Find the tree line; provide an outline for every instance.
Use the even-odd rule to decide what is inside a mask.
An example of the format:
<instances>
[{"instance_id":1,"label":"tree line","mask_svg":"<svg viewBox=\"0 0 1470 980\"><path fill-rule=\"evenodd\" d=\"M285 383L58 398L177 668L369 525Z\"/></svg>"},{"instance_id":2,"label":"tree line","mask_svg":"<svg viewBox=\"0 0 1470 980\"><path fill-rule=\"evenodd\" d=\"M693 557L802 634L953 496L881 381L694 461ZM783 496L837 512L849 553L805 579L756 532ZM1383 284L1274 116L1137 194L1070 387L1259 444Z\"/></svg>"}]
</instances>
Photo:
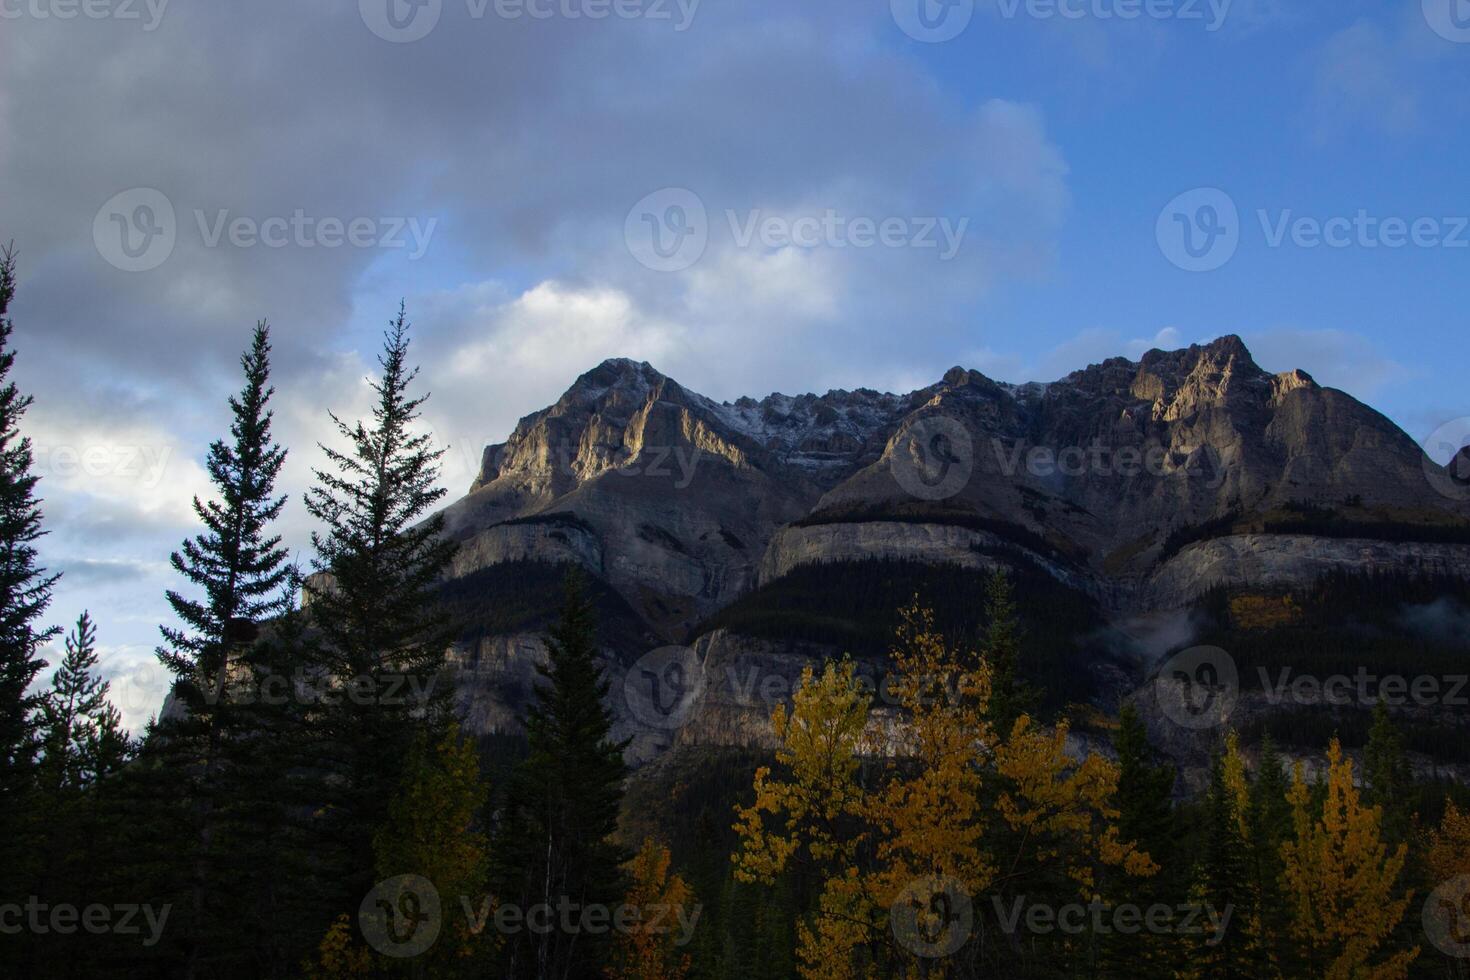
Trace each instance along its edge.
<instances>
[{"instance_id":1,"label":"tree line","mask_svg":"<svg viewBox=\"0 0 1470 980\"><path fill-rule=\"evenodd\" d=\"M38 977L540 977L653 976L676 959L664 933L638 918L652 905L687 905L686 888L656 844L630 854L613 841L624 772L621 744L612 741L591 605L579 581L569 580L527 729L528 754L513 769L492 810L477 744L457 729L446 653L457 631L438 594L455 546L443 533L437 450L416 424L424 403L410 359L410 327L402 307L385 332L368 419L331 418L340 444L326 447L303 505L317 524L310 570L294 567L276 527L288 500L276 487L287 453L273 438L270 327L260 322L241 358L242 386L229 400L231 426L206 452L212 497L193 501L199 528L170 558L178 583L166 596L177 622L162 627L157 659L172 677L168 702L137 739L126 733L98 669L96 627L84 613L48 686L40 683L43 649L60 631L43 623L57 578L40 566L36 544L45 532L31 445L19 428L31 400L10 380L14 254L0 260L0 959L8 975ZM618 932L503 930L459 911L483 900L491 914L565 904L627 911ZM405 877L436 892L442 922L414 912ZM412 959L401 948L431 928L436 941ZM386 909L381 936L368 934L376 900Z\"/></svg>"},{"instance_id":2,"label":"tree line","mask_svg":"<svg viewBox=\"0 0 1470 980\"><path fill-rule=\"evenodd\" d=\"M916 601L903 613L893 650L901 715L887 724L877 719L849 659L809 668L792 702L772 712L775 758L756 770L750 802L737 806L734 878L768 887L799 882L806 896L793 917L796 973L805 978L940 977L1349 978L1461 977L1470 951L1470 810L1441 792L1427 813L1398 729L1381 701L1358 764L1331 738L1320 772L1284 760L1268 735L1251 765L1235 731L1223 732L1203 797L1187 801L1176 794L1177 772L1153 747L1138 708L1124 704L1107 753L1070 742L1066 720L1042 727L1035 719L1035 695L1015 674L1016 657L1024 655L1004 577L997 576L986 599L989 630L976 647L954 642L936 629L933 614Z\"/></svg>"},{"instance_id":3,"label":"tree line","mask_svg":"<svg viewBox=\"0 0 1470 980\"><path fill-rule=\"evenodd\" d=\"M287 452L272 437L270 328L258 323L241 358L242 386L229 400L232 424L205 455L213 495L193 503L199 529L172 554L174 624L162 627L157 657L172 679L169 703L136 739L125 732L98 669L97 629L85 613L63 640L63 657L46 686L42 650L61 633L44 621L57 577L42 568L36 546L45 530L30 444L19 428L31 401L10 379L14 255L0 260L0 959L9 974L34 977L349 978L973 977L1457 977L1438 920L1470 946L1470 918L1420 917L1429 892L1470 873L1470 811L1416 786L1394 719L1380 709L1356 767L1333 739L1320 773L1286 765L1267 738L1250 766L1239 737L1223 736L1202 798L1187 801L1136 710L1124 705L1106 754L1043 711L1011 577L997 573L979 585L983 616L956 633L916 598L901 610L887 657L898 713L876 712L850 658L816 664L770 720L774 753L707 769L705 824L671 827L685 789L630 813L624 744L615 739L600 651L597 588L568 575L515 761L499 766L457 724L447 649L464 631L442 599L454 546L444 533L436 447L417 425L422 406L402 307L385 332L369 418L340 419L303 505L316 523L310 569L295 568L276 528L288 501L276 486ZM1117 929L1124 908L1167 913L1150 928Z\"/></svg>"}]
</instances>

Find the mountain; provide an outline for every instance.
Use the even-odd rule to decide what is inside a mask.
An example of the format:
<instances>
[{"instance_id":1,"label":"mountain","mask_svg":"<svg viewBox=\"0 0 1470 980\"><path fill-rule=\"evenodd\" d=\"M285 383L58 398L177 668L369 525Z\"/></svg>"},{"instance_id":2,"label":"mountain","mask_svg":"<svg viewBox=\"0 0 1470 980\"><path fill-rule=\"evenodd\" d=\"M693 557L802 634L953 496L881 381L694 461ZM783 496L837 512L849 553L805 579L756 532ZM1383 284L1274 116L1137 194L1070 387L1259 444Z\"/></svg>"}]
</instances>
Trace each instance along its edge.
<instances>
[{"instance_id":1,"label":"mountain","mask_svg":"<svg viewBox=\"0 0 1470 980\"><path fill-rule=\"evenodd\" d=\"M1420 448L1389 420L1341 391L1321 387L1300 370L1272 376L1258 367L1239 338L1225 337L1206 346L1105 361L1050 384L1006 385L956 367L937 384L903 396L860 390L715 403L642 363L611 359L581 377L554 405L523 419L505 444L486 447L481 471L469 494L448 509L450 531L463 542L458 575L514 558L577 561L608 581L669 640L761 583L803 563L875 555L962 560L968 543L1003 538L1082 584L1117 612L1138 612L1185 601L1220 581L1288 580L1334 564L1359 562L1359 544L1273 542L1271 534L1224 536L1174 552L1166 543L1232 515L1261 521L1330 508L1344 526L1390 524L1421 530L1422 548L1396 548L1384 561L1466 572L1464 549L1443 547L1434 529L1470 523L1470 506L1435 492ZM966 479L926 487L924 466L941 463L946 441Z\"/></svg>"},{"instance_id":2,"label":"mountain","mask_svg":"<svg viewBox=\"0 0 1470 980\"><path fill-rule=\"evenodd\" d=\"M447 591L470 621L457 656L466 711L483 731L514 731L554 595L552 566L578 563L597 581L609 628L609 665L615 677L650 649L680 643L693 650L710 685L696 719L677 727L643 724L634 705L625 720L643 758L656 755L673 740L743 740L763 723L765 710L730 691L731 665L792 680L807 660L869 643L861 611L845 606L853 591L887 595L899 581L942 592L995 566L1025 571L1032 593L1086 612L1072 641L1056 636L1050 668L1058 677L1088 677L1071 694L1101 707L1130 690L1146 671L1149 651L1128 639L1224 590L1260 594L1307 590L1328 575L1362 571L1470 582L1470 487L1429 460L1411 438L1377 411L1297 370L1276 375L1259 368L1238 336L1200 346L1107 360L1050 383L1004 384L957 366L932 386L903 395L863 390L714 402L641 362L610 359L580 377L555 404L522 419L505 443L488 447L471 491L447 509L448 530L462 544Z\"/></svg>"}]
</instances>

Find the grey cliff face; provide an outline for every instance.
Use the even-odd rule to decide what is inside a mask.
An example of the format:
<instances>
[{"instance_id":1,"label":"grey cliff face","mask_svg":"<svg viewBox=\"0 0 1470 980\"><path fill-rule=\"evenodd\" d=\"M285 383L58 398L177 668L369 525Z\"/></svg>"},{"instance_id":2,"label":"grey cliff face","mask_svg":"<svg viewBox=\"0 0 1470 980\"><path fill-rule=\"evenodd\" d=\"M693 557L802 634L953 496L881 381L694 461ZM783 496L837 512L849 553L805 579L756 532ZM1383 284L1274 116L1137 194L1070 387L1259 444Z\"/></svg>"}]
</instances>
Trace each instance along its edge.
<instances>
[{"instance_id":1,"label":"grey cliff face","mask_svg":"<svg viewBox=\"0 0 1470 980\"><path fill-rule=\"evenodd\" d=\"M697 625L738 599L804 565L887 557L979 569L1021 560L1092 598L1115 619L1185 607L1214 586L1268 588L1309 584L1327 570L1352 568L1434 572L1470 579L1470 544L1272 530L1273 519L1328 511L1361 528L1470 526L1470 504L1436 490L1419 447L1388 419L1342 392L1320 386L1304 372L1267 373L1237 337L1225 337L1204 346L1107 360L1046 384L1008 385L957 367L932 386L904 395L857 390L714 403L643 363L611 359L580 377L554 405L523 418L504 444L489 446L470 492L446 510L448 530L462 545L452 573L459 579L513 561L577 564L607 583L663 643L685 644L723 671L753 664L794 684L802 665L826 654L718 632L698 636ZM480 639L478 650L459 650L462 708L477 731L515 731L541 654L534 630ZM691 723L675 733L642 726L620 703L620 736L634 739L633 757L650 759L680 741L759 745L768 710L711 690ZM644 650L608 650L609 674L619 678Z\"/></svg>"},{"instance_id":2,"label":"grey cliff face","mask_svg":"<svg viewBox=\"0 0 1470 980\"><path fill-rule=\"evenodd\" d=\"M464 544L455 574L518 558L574 561L605 578L670 639L751 589L800 563L878 555L975 564L974 535L958 533L956 515L1017 527L1047 543L1051 557L1029 550L1057 574L1078 577L1120 609L1136 611L1188 599L1189 581L1211 579L1189 568L1225 561L1214 553L1185 562L1163 552L1169 534L1233 514L1256 515L1291 506L1346 507L1366 519L1434 523L1470 522L1470 506L1440 495L1424 476L1422 451L1407 435L1374 410L1295 371L1273 376L1257 367L1239 338L1226 337L1202 347L1104 361L1049 384L1005 385L957 367L934 385L903 396L859 390L714 403L640 362L609 360L581 377L556 404L522 420L505 444L487 447L481 472L468 495L447 509L450 532ZM963 483L939 500L916 496L901 477L922 434L958 425L967 436ZM1281 578L1321 562L1291 559L1303 542L1281 542L1279 548L1237 547L1283 553L1266 561ZM1447 552L1443 563L1460 568L1462 561Z\"/></svg>"}]
</instances>

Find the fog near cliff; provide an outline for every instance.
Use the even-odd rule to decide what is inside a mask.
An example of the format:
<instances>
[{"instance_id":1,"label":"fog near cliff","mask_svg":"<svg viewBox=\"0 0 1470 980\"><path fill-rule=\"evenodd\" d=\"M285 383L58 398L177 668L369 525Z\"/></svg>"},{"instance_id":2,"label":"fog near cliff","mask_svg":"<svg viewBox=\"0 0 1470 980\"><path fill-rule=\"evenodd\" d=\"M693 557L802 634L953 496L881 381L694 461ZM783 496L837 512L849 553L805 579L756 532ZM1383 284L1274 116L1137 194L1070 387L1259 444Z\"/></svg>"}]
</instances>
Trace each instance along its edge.
<instances>
[{"instance_id":1,"label":"fog near cliff","mask_svg":"<svg viewBox=\"0 0 1470 980\"><path fill-rule=\"evenodd\" d=\"M1140 662L1148 671L1169 654L1191 645L1204 626L1204 615L1197 610L1178 609L1143 614L1116 621L1089 639L1089 645L1099 643L1113 653Z\"/></svg>"},{"instance_id":2,"label":"fog near cliff","mask_svg":"<svg viewBox=\"0 0 1470 980\"><path fill-rule=\"evenodd\" d=\"M1399 622L1402 627L1426 639L1447 644L1464 644L1470 635L1470 608L1451 597L1445 596L1430 603L1404 606L1399 615Z\"/></svg>"}]
</instances>

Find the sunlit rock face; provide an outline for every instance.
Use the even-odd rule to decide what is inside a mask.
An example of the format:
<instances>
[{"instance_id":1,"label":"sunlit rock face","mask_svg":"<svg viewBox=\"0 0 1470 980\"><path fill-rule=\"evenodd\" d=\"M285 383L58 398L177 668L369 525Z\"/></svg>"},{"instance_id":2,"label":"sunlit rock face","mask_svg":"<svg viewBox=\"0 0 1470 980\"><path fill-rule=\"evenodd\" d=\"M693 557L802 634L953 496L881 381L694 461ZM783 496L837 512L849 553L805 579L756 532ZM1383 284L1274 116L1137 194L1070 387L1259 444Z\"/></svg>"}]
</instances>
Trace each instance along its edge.
<instances>
[{"instance_id":1,"label":"sunlit rock face","mask_svg":"<svg viewBox=\"0 0 1470 980\"><path fill-rule=\"evenodd\" d=\"M579 566L617 592L656 644L686 644L715 669L757 663L787 682L799 677L801 664L835 653L703 630L699 625L736 600L804 565L888 557L981 570L1024 561L1090 598L1117 621L1184 608L1213 587L1284 588L1309 584L1326 571L1367 568L1470 576L1470 546L1425 535L1374 537L1375 526L1430 528L1470 524L1470 494L1449 493L1466 459L1439 470L1394 423L1341 391L1321 387L1304 372L1266 373L1234 336L1181 350L1103 361L1050 383L1004 384L958 367L930 386L904 395L861 390L714 402L643 363L610 359L579 378L556 403L521 420L504 444L488 446L475 484L446 511L448 531L462 544L451 573L460 580L494 566L526 561ZM477 731L515 731L534 679L538 632L527 628L457 648L463 710ZM632 755L650 759L677 743L759 744L769 711L715 688L690 723L675 730L642 724L619 703L619 736L633 739ZM645 651L608 646L608 673L618 680ZM1298 526L1303 517L1337 519L1369 532L1324 534Z\"/></svg>"},{"instance_id":2,"label":"sunlit rock face","mask_svg":"<svg viewBox=\"0 0 1470 980\"><path fill-rule=\"evenodd\" d=\"M522 420L505 444L487 447L480 474L467 495L448 508L449 528L463 546L454 570L460 576L494 563L529 558L576 562L608 580L660 631L672 637L793 564L871 555L983 564L975 548L994 532L963 528L971 516L1026 531L1050 550L1016 537L1010 541L1060 574L1077 575L1120 607L1144 609L1185 599L1193 581L1210 582L1196 566L1227 561L1221 546L1186 561L1162 553L1168 534L1232 514L1264 514L1289 505L1344 508L1364 516L1431 523L1470 520L1470 505L1440 494L1426 477L1420 447L1387 419L1342 392L1322 388L1300 370L1272 376L1257 366L1238 337L1225 337L1208 345L1104 361L1049 384L1007 385L956 367L934 386L904 395L844 391L718 403L690 391L645 363L611 359L584 375L553 405ZM1299 536L1270 546L1253 539L1241 545L1274 574L1292 577L1292 552L1315 547ZM951 453L963 480L929 489L916 453ZM1423 563L1426 553L1390 548L1373 552L1373 561ZM1321 555L1295 563L1305 575L1330 558ZM1433 560L1457 566L1449 552ZM896 527L881 518L903 513Z\"/></svg>"}]
</instances>

